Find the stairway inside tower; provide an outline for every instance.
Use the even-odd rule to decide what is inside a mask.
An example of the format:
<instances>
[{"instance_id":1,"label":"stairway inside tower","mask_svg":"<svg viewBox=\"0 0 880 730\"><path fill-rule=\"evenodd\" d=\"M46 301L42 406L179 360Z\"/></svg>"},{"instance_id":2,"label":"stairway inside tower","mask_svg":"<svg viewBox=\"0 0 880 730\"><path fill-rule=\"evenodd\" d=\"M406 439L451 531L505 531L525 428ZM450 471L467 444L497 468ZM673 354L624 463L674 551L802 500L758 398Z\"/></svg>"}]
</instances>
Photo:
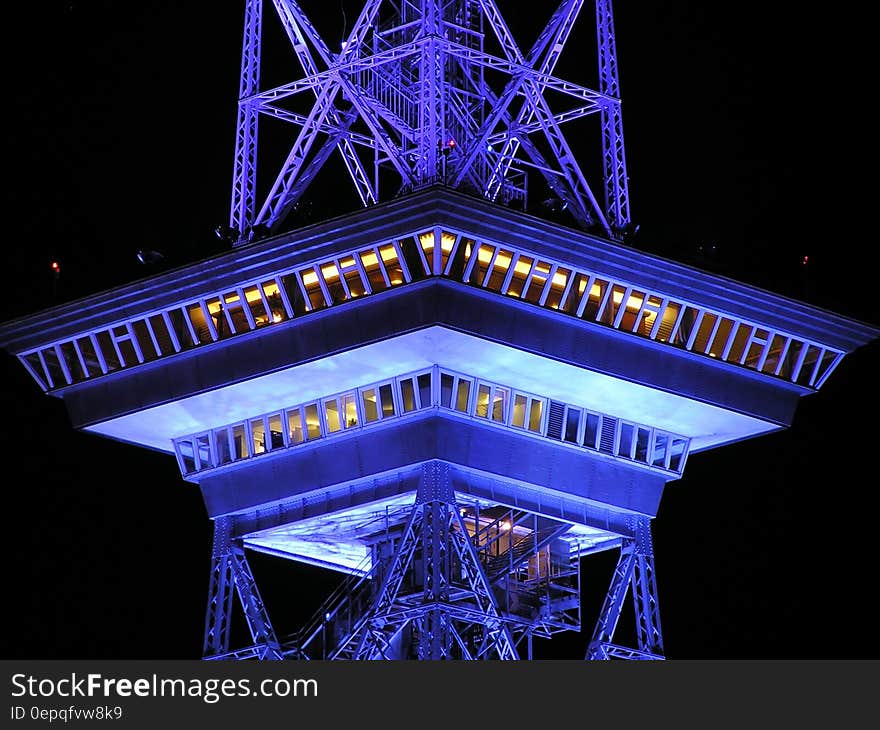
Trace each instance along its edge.
<instances>
[{"instance_id":1,"label":"stairway inside tower","mask_svg":"<svg viewBox=\"0 0 880 730\"><path fill-rule=\"evenodd\" d=\"M570 525L523 511L500 507L481 511L478 506L458 506L443 528L448 531L446 544L435 546L424 532L414 535L411 524L399 523L372 537L370 554L358 572L345 578L289 645L292 654L303 659L371 658L362 654L365 635L381 635L381 652L374 651L373 658L405 659L418 657L424 629L420 618L433 608L445 612L452 627L451 658L479 655L486 646L485 612L494 612L498 624L505 624L516 643L528 636L548 637L561 631L580 631L580 571L577 545L563 538ZM455 549L466 542L472 549Z\"/></svg>"}]
</instances>

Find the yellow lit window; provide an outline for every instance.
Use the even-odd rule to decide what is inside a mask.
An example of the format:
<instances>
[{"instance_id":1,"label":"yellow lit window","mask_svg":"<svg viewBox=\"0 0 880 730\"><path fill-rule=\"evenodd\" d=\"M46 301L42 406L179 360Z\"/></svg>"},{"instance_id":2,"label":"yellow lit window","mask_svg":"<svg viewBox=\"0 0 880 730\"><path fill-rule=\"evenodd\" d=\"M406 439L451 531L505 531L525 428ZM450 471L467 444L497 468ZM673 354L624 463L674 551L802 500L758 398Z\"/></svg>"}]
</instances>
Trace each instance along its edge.
<instances>
[{"instance_id":1,"label":"yellow lit window","mask_svg":"<svg viewBox=\"0 0 880 730\"><path fill-rule=\"evenodd\" d=\"M304 407L304 412L306 424L306 428L308 439L315 439L321 437L321 429L317 404L309 404Z\"/></svg>"}]
</instances>

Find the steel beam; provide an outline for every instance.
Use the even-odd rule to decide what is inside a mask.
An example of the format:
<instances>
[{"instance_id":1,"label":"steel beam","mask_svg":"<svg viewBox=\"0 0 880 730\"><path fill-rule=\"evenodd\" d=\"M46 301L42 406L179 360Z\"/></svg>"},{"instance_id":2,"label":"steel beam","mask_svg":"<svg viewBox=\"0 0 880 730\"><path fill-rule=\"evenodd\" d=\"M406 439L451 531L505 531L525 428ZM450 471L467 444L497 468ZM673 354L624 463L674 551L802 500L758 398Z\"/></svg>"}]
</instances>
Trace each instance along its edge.
<instances>
[{"instance_id":1,"label":"steel beam","mask_svg":"<svg viewBox=\"0 0 880 730\"><path fill-rule=\"evenodd\" d=\"M505 659L518 659L511 632L500 612L489 582L471 542L456 503L448 465L434 462L423 465L423 473L412 511L371 605L331 653L330 659L369 659L392 658L394 639L407 627L417 636L417 656L421 659L453 659L453 647L458 647L462 658L490 657ZM416 556L419 560L422 584L418 593L403 595L404 581L413 569ZM476 652L471 651L462 633L479 626L484 638Z\"/></svg>"},{"instance_id":2,"label":"steel beam","mask_svg":"<svg viewBox=\"0 0 880 730\"><path fill-rule=\"evenodd\" d=\"M245 14L236 134L230 219L230 227L243 236L246 228L252 224L256 206L257 145L258 127L258 114L251 98L258 90L260 77L262 31L262 0L245 0Z\"/></svg>"},{"instance_id":3,"label":"steel beam","mask_svg":"<svg viewBox=\"0 0 880 730\"><path fill-rule=\"evenodd\" d=\"M282 659L282 653L276 636L246 557L241 540L232 538L232 521L226 517L215 521L215 529L212 553L212 566L203 650L206 659L228 653L233 591L237 591L254 646L249 651L254 658L265 659Z\"/></svg>"},{"instance_id":4,"label":"steel beam","mask_svg":"<svg viewBox=\"0 0 880 730\"><path fill-rule=\"evenodd\" d=\"M633 518L634 537L622 540L618 561L586 654L587 660L608 659L663 659L663 646L658 607L650 524L648 518ZM632 586L638 649L629 649L613 643L614 635L630 585Z\"/></svg>"},{"instance_id":5,"label":"steel beam","mask_svg":"<svg viewBox=\"0 0 880 730\"><path fill-rule=\"evenodd\" d=\"M258 222L277 230L288 210L304 192L329 157L328 145L339 151L363 205L379 201L380 170L390 168L400 178L399 193L438 183L477 191L493 201L498 198L519 149L525 152L527 166L536 168L583 228L597 228L610 237L621 238L630 220L616 56L610 0L597 0L601 91L595 91L552 75L585 1L562 0L526 56L521 51L494 0L415 0L392 7L380 31L377 21L382 0L367 0L339 53L331 52L296 0L271 0L304 74L304 79L259 91L261 2L247 0L231 223L243 236L246 228ZM256 201L257 117L261 112L298 124L300 130L264 201ZM595 113L601 114L605 205L598 203L559 125ZM284 98L307 91L316 97L307 117L275 105ZM558 113L552 110L544 94L549 91L579 99L581 106ZM477 15L488 27L501 45L503 58L485 52ZM374 151L372 180L354 145L368 146ZM486 83L486 71L509 77L500 94ZM550 153L542 153L530 135L543 135ZM518 194L525 197L527 186L524 170L519 170ZM343 96L351 109L345 112L337 105ZM356 117L346 123L350 111Z\"/></svg>"}]
</instances>

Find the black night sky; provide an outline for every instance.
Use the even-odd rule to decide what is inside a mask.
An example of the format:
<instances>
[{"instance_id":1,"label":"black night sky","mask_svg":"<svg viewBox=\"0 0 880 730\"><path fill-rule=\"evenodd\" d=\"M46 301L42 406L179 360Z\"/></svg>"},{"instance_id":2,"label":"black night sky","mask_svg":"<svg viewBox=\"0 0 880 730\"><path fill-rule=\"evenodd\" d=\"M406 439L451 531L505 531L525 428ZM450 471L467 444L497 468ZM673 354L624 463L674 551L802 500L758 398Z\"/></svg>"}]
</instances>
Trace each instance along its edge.
<instances>
[{"instance_id":1,"label":"black night sky","mask_svg":"<svg viewBox=\"0 0 880 730\"><path fill-rule=\"evenodd\" d=\"M820 8L792 13L735 3L619 3L615 8L633 220L641 225L635 247L765 287L863 321L879 324L872 140L865 44L867 18ZM3 296L0 320L7 320L151 274L135 257L141 247L163 252L165 268L193 262L223 250L212 231L228 217L243 3L115 2L108 0L49 0L19 5L7 27ZM821 391L802 400L792 429L691 457L684 479L668 485L654 527L659 598L667 657L674 659L880 658L876 603L870 596L875 573L878 497L875 438L880 350L876 342L845 360ZM72 430L61 400L43 396L14 358L4 352L3 419L6 624L0 646L2 659L191 659L200 657L211 548L211 527L196 486L182 481L173 458ZM297 629L335 585L336 576L257 555L252 564L279 632ZM581 658L616 556L584 562L585 632L536 647L545 657ZM588 2L557 74L593 86L594 31ZM300 0L328 41L337 43L360 9L356 2ZM524 47L545 18L531 19L528 3L499 1ZM318 186L309 198L315 220L354 207ZM300 73L293 55L279 51L273 59L290 65L276 80L290 81ZM585 159L598 153L598 143L579 143ZM49 267L54 259L62 266L56 282Z\"/></svg>"}]
</instances>

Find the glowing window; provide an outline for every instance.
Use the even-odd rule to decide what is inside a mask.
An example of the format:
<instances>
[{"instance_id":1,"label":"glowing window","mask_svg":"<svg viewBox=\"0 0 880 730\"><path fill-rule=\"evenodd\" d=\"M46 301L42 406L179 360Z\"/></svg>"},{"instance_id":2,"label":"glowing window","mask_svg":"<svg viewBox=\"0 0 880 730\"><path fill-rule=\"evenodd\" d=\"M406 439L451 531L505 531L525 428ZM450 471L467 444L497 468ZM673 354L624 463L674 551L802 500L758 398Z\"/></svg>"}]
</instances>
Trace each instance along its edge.
<instances>
[{"instance_id":1,"label":"glowing window","mask_svg":"<svg viewBox=\"0 0 880 730\"><path fill-rule=\"evenodd\" d=\"M534 432L541 432L542 428L542 419L544 404L543 400L534 398L530 401L529 416L529 422L528 429Z\"/></svg>"},{"instance_id":2,"label":"glowing window","mask_svg":"<svg viewBox=\"0 0 880 730\"><path fill-rule=\"evenodd\" d=\"M273 322L273 317L271 312L267 312L263 296L259 287L255 285L246 287L242 289L250 318L256 328Z\"/></svg>"},{"instance_id":3,"label":"glowing window","mask_svg":"<svg viewBox=\"0 0 880 730\"><path fill-rule=\"evenodd\" d=\"M400 379L401 400L402 412L407 413L417 409L416 396L416 391L412 378Z\"/></svg>"},{"instance_id":4,"label":"glowing window","mask_svg":"<svg viewBox=\"0 0 880 730\"><path fill-rule=\"evenodd\" d=\"M375 387L362 390L362 398L365 422L370 423L379 420L379 410L377 400L378 395Z\"/></svg>"},{"instance_id":5,"label":"glowing window","mask_svg":"<svg viewBox=\"0 0 880 730\"><path fill-rule=\"evenodd\" d=\"M547 284L549 275L552 267L550 263L543 261L538 261L533 268L531 277L528 282L522 298L532 303L539 303L545 288Z\"/></svg>"},{"instance_id":6,"label":"glowing window","mask_svg":"<svg viewBox=\"0 0 880 730\"><path fill-rule=\"evenodd\" d=\"M392 244L379 247L380 257L388 278L389 284L392 286L403 284L405 280L405 275L396 249Z\"/></svg>"},{"instance_id":7,"label":"glowing window","mask_svg":"<svg viewBox=\"0 0 880 730\"><path fill-rule=\"evenodd\" d=\"M231 332L231 326L227 320L227 316L225 307L218 296L206 298L205 304L210 315L219 338L227 337Z\"/></svg>"},{"instance_id":8,"label":"glowing window","mask_svg":"<svg viewBox=\"0 0 880 730\"><path fill-rule=\"evenodd\" d=\"M329 433L333 433L342 430L342 424L340 416L339 404L336 398L326 400L324 404L325 414L325 421Z\"/></svg>"},{"instance_id":9,"label":"glowing window","mask_svg":"<svg viewBox=\"0 0 880 730\"><path fill-rule=\"evenodd\" d=\"M320 265L319 269L333 304L338 304L349 298L342 282L339 270L334 262L328 262Z\"/></svg>"},{"instance_id":10,"label":"glowing window","mask_svg":"<svg viewBox=\"0 0 880 730\"><path fill-rule=\"evenodd\" d=\"M495 247L485 244L481 244L477 250L476 255L470 258L466 272L468 282L479 286L483 284L495 251Z\"/></svg>"},{"instance_id":11,"label":"glowing window","mask_svg":"<svg viewBox=\"0 0 880 730\"><path fill-rule=\"evenodd\" d=\"M510 282L505 293L512 296L521 297L525 288L528 276L531 272L534 261L531 257L520 255L517 259L512 271L510 278Z\"/></svg>"},{"instance_id":12,"label":"glowing window","mask_svg":"<svg viewBox=\"0 0 880 730\"><path fill-rule=\"evenodd\" d=\"M567 293L567 289L571 275L571 270L560 266L553 275L548 293L543 305L553 309L562 309L563 295Z\"/></svg>"},{"instance_id":13,"label":"glowing window","mask_svg":"<svg viewBox=\"0 0 880 730\"><path fill-rule=\"evenodd\" d=\"M590 287L589 292L586 292L586 287L589 282L589 278L585 275L578 273L575 283L575 288L578 295L578 299L586 293L587 298L584 304L583 318L593 321L598 321L600 318L600 312L607 298L609 282L602 279L594 279ZM602 318L602 321L607 321L607 318Z\"/></svg>"},{"instance_id":14,"label":"glowing window","mask_svg":"<svg viewBox=\"0 0 880 730\"><path fill-rule=\"evenodd\" d=\"M498 422L505 423L507 417L508 405L510 398L510 391L506 388L495 386L493 390L492 399L492 420Z\"/></svg>"},{"instance_id":15,"label":"glowing window","mask_svg":"<svg viewBox=\"0 0 880 730\"><path fill-rule=\"evenodd\" d=\"M304 406L303 411L305 420L307 437L310 440L320 438L322 433L317 402Z\"/></svg>"},{"instance_id":16,"label":"glowing window","mask_svg":"<svg viewBox=\"0 0 880 730\"><path fill-rule=\"evenodd\" d=\"M678 302L669 301L660 317L660 324L657 330L656 339L661 342L673 342L673 333L677 334L677 325L681 311L681 306Z\"/></svg>"},{"instance_id":17,"label":"glowing window","mask_svg":"<svg viewBox=\"0 0 880 730\"><path fill-rule=\"evenodd\" d=\"M329 303L323 292L322 285L317 272L317 267L310 267L297 272L304 294L306 302L306 310L310 311L326 307Z\"/></svg>"},{"instance_id":18,"label":"glowing window","mask_svg":"<svg viewBox=\"0 0 880 730\"><path fill-rule=\"evenodd\" d=\"M284 436L284 430L282 424L282 418L280 413L269 415L268 419L269 437L267 441L269 448L273 450L285 447Z\"/></svg>"},{"instance_id":19,"label":"glowing window","mask_svg":"<svg viewBox=\"0 0 880 730\"><path fill-rule=\"evenodd\" d=\"M475 408L475 415L484 418L488 418L489 414L489 407L491 391L491 386L483 383L478 384Z\"/></svg>"},{"instance_id":20,"label":"glowing window","mask_svg":"<svg viewBox=\"0 0 880 730\"><path fill-rule=\"evenodd\" d=\"M514 397L513 410L511 420L511 425L523 428L525 427L525 423L528 399L525 395L517 394Z\"/></svg>"},{"instance_id":21,"label":"glowing window","mask_svg":"<svg viewBox=\"0 0 880 730\"><path fill-rule=\"evenodd\" d=\"M342 408L344 419L343 423L346 428L352 427L358 425L358 419L356 397L354 393L348 393L341 396Z\"/></svg>"},{"instance_id":22,"label":"glowing window","mask_svg":"<svg viewBox=\"0 0 880 730\"><path fill-rule=\"evenodd\" d=\"M338 263L339 269L343 275L344 281L348 289L350 297L357 297L366 294L367 290L361 275L357 260L354 256L350 256L340 259Z\"/></svg>"},{"instance_id":23,"label":"glowing window","mask_svg":"<svg viewBox=\"0 0 880 730\"><path fill-rule=\"evenodd\" d=\"M204 344L213 341L211 329L213 326L213 321L209 327L202 305L198 302L183 307L190 327L189 332L194 338L194 344Z\"/></svg>"},{"instance_id":24,"label":"glowing window","mask_svg":"<svg viewBox=\"0 0 880 730\"><path fill-rule=\"evenodd\" d=\"M266 431L264 422L262 418L259 418L250 420L251 440L251 454L258 455L267 452L265 437L266 439Z\"/></svg>"},{"instance_id":25,"label":"glowing window","mask_svg":"<svg viewBox=\"0 0 880 730\"><path fill-rule=\"evenodd\" d=\"M249 453L244 424L237 424L232 426L232 434L233 456L233 460L242 459L248 457Z\"/></svg>"},{"instance_id":26,"label":"glowing window","mask_svg":"<svg viewBox=\"0 0 880 730\"><path fill-rule=\"evenodd\" d=\"M370 287L373 292L382 291L388 288L390 282L387 277L384 267L380 262L379 254L374 248L360 253L362 265L367 276Z\"/></svg>"},{"instance_id":27,"label":"glowing window","mask_svg":"<svg viewBox=\"0 0 880 730\"><path fill-rule=\"evenodd\" d=\"M290 445L301 444L305 439L305 432L302 419L301 408L293 408L286 411L288 435Z\"/></svg>"},{"instance_id":28,"label":"glowing window","mask_svg":"<svg viewBox=\"0 0 880 730\"><path fill-rule=\"evenodd\" d=\"M499 249L496 254L494 260L488 279L484 285L488 288L494 291L500 291L505 280L514 256L513 252L505 249Z\"/></svg>"}]
</instances>

